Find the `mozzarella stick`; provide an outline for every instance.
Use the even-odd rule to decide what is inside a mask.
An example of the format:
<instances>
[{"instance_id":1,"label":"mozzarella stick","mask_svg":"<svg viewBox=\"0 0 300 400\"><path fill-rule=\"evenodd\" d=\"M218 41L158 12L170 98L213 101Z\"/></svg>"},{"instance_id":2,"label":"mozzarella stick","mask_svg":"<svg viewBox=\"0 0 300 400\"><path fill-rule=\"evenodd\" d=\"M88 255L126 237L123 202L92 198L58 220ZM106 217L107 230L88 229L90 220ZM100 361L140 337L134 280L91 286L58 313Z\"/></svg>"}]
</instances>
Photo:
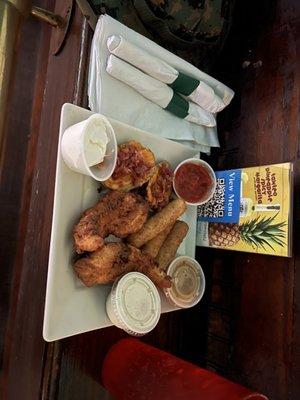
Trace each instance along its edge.
<instances>
[{"instance_id":1,"label":"mozzarella stick","mask_svg":"<svg viewBox=\"0 0 300 400\"><path fill-rule=\"evenodd\" d=\"M159 212L152 217L147 221L139 232L132 234L128 236L128 242L132 245L138 248L142 247L144 244L155 237L170 225L174 224L177 219L185 212L186 208L186 204L184 200L180 199L176 199L171 202Z\"/></svg>"},{"instance_id":2,"label":"mozzarella stick","mask_svg":"<svg viewBox=\"0 0 300 400\"><path fill-rule=\"evenodd\" d=\"M170 225L155 237L146 243L141 249L145 251L154 258L157 256L160 249L163 243L170 232L173 226L174 225Z\"/></svg>"},{"instance_id":3,"label":"mozzarella stick","mask_svg":"<svg viewBox=\"0 0 300 400\"><path fill-rule=\"evenodd\" d=\"M185 222L181 221L177 221L170 232L165 241L161 247L159 252L155 260L158 264L161 269L166 269L169 264L172 260L176 254L178 248L185 237L188 231L189 227Z\"/></svg>"}]
</instances>

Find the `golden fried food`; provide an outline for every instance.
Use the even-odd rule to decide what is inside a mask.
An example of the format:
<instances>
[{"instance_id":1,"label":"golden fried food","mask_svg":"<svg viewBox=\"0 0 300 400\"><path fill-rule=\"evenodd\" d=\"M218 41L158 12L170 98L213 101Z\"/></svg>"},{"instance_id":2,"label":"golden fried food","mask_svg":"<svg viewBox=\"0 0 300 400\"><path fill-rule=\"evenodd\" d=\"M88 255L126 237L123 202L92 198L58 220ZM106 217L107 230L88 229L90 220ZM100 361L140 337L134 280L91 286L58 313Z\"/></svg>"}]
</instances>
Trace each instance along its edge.
<instances>
[{"instance_id":1,"label":"golden fried food","mask_svg":"<svg viewBox=\"0 0 300 400\"><path fill-rule=\"evenodd\" d=\"M186 204L184 200L180 199L176 199L171 202L164 208L148 220L144 225L141 230L136 233L132 234L128 236L128 242L132 245L138 248L142 247L145 243L152 239L160 233L170 225L174 223L186 210Z\"/></svg>"},{"instance_id":2,"label":"golden fried food","mask_svg":"<svg viewBox=\"0 0 300 400\"><path fill-rule=\"evenodd\" d=\"M176 221L176 222L170 232L165 241L161 247L159 252L155 260L156 260L160 268L161 267L164 271L175 256L178 248L185 237L187 233L189 228L187 224L183 221Z\"/></svg>"},{"instance_id":3,"label":"golden fried food","mask_svg":"<svg viewBox=\"0 0 300 400\"><path fill-rule=\"evenodd\" d=\"M140 230L146 221L149 207L146 201L140 196L136 194L114 191L108 193L100 199L100 201L93 207L84 212L80 220L74 227L73 234L75 242L75 246L77 253L81 253L85 251L91 252L96 250L104 245L104 238L110 234L123 238Z\"/></svg>"},{"instance_id":4,"label":"golden fried food","mask_svg":"<svg viewBox=\"0 0 300 400\"><path fill-rule=\"evenodd\" d=\"M150 206L154 210L159 210L166 206L169 203L172 192L173 173L168 162L164 161L156 165L154 173L148 182L146 191L147 195L147 200Z\"/></svg>"},{"instance_id":5,"label":"golden fried food","mask_svg":"<svg viewBox=\"0 0 300 400\"><path fill-rule=\"evenodd\" d=\"M170 276L169 278L165 272L159 268L151 256L132 246L121 243L107 243L102 248L78 260L74 263L74 268L80 280L87 286L93 286L99 284L104 284L113 283L116 278L125 273L136 271L140 272L146 275L157 285L162 288L166 288L171 286Z\"/></svg>"},{"instance_id":6,"label":"golden fried food","mask_svg":"<svg viewBox=\"0 0 300 400\"><path fill-rule=\"evenodd\" d=\"M112 190L127 191L141 186L148 181L154 172L155 164L155 157L151 150L144 147L137 141L130 141L123 144L118 147L118 153L116 166L113 174L108 180L104 182L105 186Z\"/></svg>"},{"instance_id":7,"label":"golden fried food","mask_svg":"<svg viewBox=\"0 0 300 400\"><path fill-rule=\"evenodd\" d=\"M146 252L152 256L154 259L158 254L160 249L166 238L170 232L173 226L171 223L169 226L156 236L145 244L142 248L142 250Z\"/></svg>"}]
</instances>

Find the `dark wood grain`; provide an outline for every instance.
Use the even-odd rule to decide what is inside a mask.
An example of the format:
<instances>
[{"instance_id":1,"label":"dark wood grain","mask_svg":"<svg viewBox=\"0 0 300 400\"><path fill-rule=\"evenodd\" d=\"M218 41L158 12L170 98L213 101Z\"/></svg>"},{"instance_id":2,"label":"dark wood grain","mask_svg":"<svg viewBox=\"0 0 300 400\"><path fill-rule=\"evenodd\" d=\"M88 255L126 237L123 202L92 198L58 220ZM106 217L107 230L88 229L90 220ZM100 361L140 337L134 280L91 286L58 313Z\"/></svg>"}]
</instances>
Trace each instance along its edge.
<instances>
[{"instance_id":1,"label":"dark wood grain","mask_svg":"<svg viewBox=\"0 0 300 400\"><path fill-rule=\"evenodd\" d=\"M42 28L33 20L28 20L22 26L14 52L18 57L15 63L9 90L10 94L7 112L6 125L1 158L2 162L0 174L0 223L1 227L0 234L0 262L1 266L0 273L0 371L3 362L4 340L9 309L13 265L17 244L17 235L20 216L20 209L22 190L22 183L26 158L27 144L29 139L30 129L31 110L34 99L34 89L33 82L37 71L38 47L42 32ZM30 63L27 62L30 57Z\"/></svg>"},{"instance_id":2,"label":"dark wood grain","mask_svg":"<svg viewBox=\"0 0 300 400\"><path fill-rule=\"evenodd\" d=\"M20 221L27 217L20 212L22 197L24 175L28 142L32 140L39 121L32 119L32 107L38 111L42 96L36 89L34 84L38 76L41 83L45 77L45 69L41 60L48 55L47 43L49 36L49 29L45 30L43 25L32 19L25 19L21 26L15 50L14 68L10 85L10 93L7 113L5 137L3 149L0 190L1 196L0 219L1 229L0 262L1 266L0 273L0 354L1 388L7 372L7 362L4 358L4 344L8 346L8 340L4 341L8 325L8 321L13 319L12 303L18 292L17 279L14 280L14 264L18 243ZM47 7L52 5L53 1L38 0L35 5ZM43 51L39 51L40 45L43 40Z\"/></svg>"},{"instance_id":3,"label":"dark wood grain","mask_svg":"<svg viewBox=\"0 0 300 400\"><path fill-rule=\"evenodd\" d=\"M6 373L4 386L6 399L39 399L41 395L46 346L42 338L42 327L47 269L49 243L51 226L53 198L59 119L61 106L64 102L73 101L75 85L78 75L81 35L83 18L80 12L76 10L63 51L56 57L49 55L49 42L46 37L42 42L39 52L42 57L40 61L41 75L46 71L47 77L44 81L42 76L37 75L36 100L32 118L32 134L30 138L23 193L22 217L17 254L14 270L14 290L12 294L10 316L10 327L6 339Z\"/></svg>"},{"instance_id":4,"label":"dark wood grain","mask_svg":"<svg viewBox=\"0 0 300 400\"><path fill-rule=\"evenodd\" d=\"M218 74L238 89L238 95L231 108L223 112L220 123L223 130L221 140L227 150L235 149L228 158L225 152L219 159L219 168L228 168L291 161L299 164L299 99L300 67L299 51L300 41L300 2L283 0L269 5L269 9L264 9L263 2L253 2L241 5L237 11L240 18L236 25L217 67ZM297 218L295 218L294 258L290 259L230 252L228 256L220 252L212 267L221 280L215 283L223 285L228 267L233 268L234 274L230 279L231 284L240 294L232 296L233 304L224 305L232 316L230 320L230 347L227 347L227 355L222 353L226 347L221 346L217 355L213 344L208 351L208 363L219 363L218 370L229 377L266 394L272 399L296 399L300 397L299 382L295 379L297 372L296 364L299 360L299 333L295 320L298 316L300 286L298 274L299 266L298 247L299 235ZM223 318L213 326L215 336L223 329ZM215 322L215 310L209 312L209 321ZM243 70L242 65L245 60L250 61L249 67ZM296 190L299 183L299 171L296 167ZM227 286L218 297L226 297ZM299 193L295 203L298 209ZM215 297L211 297L211 304L215 303ZM227 331L224 338L228 338Z\"/></svg>"},{"instance_id":5,"label":"dark wood grain","mask_svg":"<svg viewBox=\"0 0 300 400\"><path fill-rule=\"evenodd\" d=\"M300 288L300 248L299 244L300 232L300 162L298 160L295 166L295 198L294 221L294 260L291 260L294 266L295 275L294 282L294 305L293 309L294 313L293 324L293 339L291 345L291 373L289 377L289 389L291 399L296 399L300 397L300 339Z\"/></svg>"}]
</instances>

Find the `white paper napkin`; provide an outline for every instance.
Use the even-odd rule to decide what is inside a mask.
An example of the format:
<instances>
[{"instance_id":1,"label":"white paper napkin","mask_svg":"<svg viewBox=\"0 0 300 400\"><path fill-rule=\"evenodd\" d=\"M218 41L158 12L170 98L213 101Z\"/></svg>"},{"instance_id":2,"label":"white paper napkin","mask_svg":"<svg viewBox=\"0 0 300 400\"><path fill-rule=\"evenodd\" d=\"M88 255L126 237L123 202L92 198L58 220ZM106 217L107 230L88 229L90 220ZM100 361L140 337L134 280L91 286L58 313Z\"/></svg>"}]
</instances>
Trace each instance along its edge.
<instances>
[{"instance_id":1,"label":"white paper napkin","mask_svg":"<svg viewBox=\"0 0 300 400\"><path fill-rule=\"evenodd\" d=\"M108 59L106 70L111 76L125 83L134 89L143 96L152 102L169 111L167 108L174 100L174 93L173 89L166 84L144 73L132 65L113 55L110 55ZM175 97L185 104L187 108L186 111L187 115L183 118L187 121L192 122L201 126L210 127L216 126L216 121L213 114L203 109L198 105L192 102L187 101L177 94Z\"/></svg>"},{"instance_id":2,"label":"white paper napkin","mask_svg":"<svg viewBox=\"0 0 300 400\"><path fill-rule=\"evenodd\" d=\"M219 147L219 143L216 128L203 127L183 120L171 114L142 96L126 84L110 76L106 71L106 66L109 53L107 46L107 38L112 35L120 35L129 41L181 71L214 86L214 90L218 94L218 88L225 86L187 62L112 18L103 14L99 18L93 39L90 58L89 81L88 85L89 105L92 111L101 113L107 116L152 133L181 142L205 153L209 153L211 147Z\"/></svg>"},{"instance_id":3,"label":"white paper napkin","mask_svg":"<svg viewBox=\"0 0 300 400\"><path fill-rule=\"evenodd\" d=\"M216 113L222 110L229 104L224 102L231 100L234 94L232 90L226 86L219 84L219 92L222 92L222 99L215 93L211 86L207 85L204 81L200 81L197 79L198 84L193 91L190 87L191 92L185 93L187 89L187 83L185 78L183 83L184 92L180 86L178 81L182 71L178 71L167 63L143 50L122 37L123 36L113 35L107 39L107 46L110 52L118 57L134 66L154 78L169 85L174 88L174 82L176 85L177 91L186 95L188 99L196 103L205 110L212 113ZM188 76L193 80L195 78Z\"/></svg>"}]
</instances>

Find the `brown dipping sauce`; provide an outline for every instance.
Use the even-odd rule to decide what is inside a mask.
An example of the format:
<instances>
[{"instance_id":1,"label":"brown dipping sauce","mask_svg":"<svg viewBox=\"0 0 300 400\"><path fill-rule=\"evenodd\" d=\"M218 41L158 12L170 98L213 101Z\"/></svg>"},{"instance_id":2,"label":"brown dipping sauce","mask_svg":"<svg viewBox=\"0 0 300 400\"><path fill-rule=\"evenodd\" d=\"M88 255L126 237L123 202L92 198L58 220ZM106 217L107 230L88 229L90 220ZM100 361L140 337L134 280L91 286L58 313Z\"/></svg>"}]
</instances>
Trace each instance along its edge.
<instances>
[{"instance_id":1,"label":"brown dipping sauce","mask_svg":"<svg viewBox=\"0 0 300 400\"><path fill-rule=\"evenodd\" d=\"M199 164L194 163L190 162L190 163L187 162L178 168L175 175L174 185L178 195L186 201L190 203L197 203L205 200L209 193L213 185L213 181L211 176L205 167Z\"/></svg>"}]
</instances>

